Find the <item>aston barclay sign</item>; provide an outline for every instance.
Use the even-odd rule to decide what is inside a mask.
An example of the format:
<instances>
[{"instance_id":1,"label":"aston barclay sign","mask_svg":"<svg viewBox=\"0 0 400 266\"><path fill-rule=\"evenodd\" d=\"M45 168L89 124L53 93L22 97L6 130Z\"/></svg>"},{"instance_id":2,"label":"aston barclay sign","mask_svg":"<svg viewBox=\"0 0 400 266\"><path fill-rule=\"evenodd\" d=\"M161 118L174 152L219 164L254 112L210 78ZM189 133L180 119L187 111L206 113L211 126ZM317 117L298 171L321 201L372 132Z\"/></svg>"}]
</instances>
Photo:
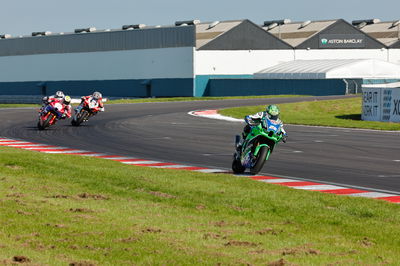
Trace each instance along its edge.
<instances>
[{"instance_id":1,"label":"aston barclay sign","mask_svg":"<svg viewBox=\"0 0 400 266\"><path fill-rule=\"evenodd\" d=\"M319 48L365 48L366 44L365 36L361 34L322 34L320 35L319 36Z\"/></svg>"}]
</instances>

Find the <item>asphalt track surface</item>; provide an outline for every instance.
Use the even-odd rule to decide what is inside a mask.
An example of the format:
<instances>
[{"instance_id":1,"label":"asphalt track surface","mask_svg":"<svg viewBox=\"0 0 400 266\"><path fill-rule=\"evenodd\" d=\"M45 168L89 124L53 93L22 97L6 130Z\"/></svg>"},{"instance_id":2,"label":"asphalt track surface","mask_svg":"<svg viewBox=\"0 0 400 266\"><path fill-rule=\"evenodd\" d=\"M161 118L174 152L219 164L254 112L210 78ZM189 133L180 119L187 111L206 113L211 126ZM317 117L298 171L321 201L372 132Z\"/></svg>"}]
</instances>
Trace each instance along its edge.
<instances>
[{"instance_id":1,"label":"asphalt track surface","mask_svg":"<svg viewBox=\"0 0 400 266\"><path fill-rule=\"evenodd\" d=\"M0 109L0 136L91 151L197 166L222 169L230 169L234 147L234 136L240 133L245 124L198 117L188 115L188 111L211 109L250 105L262 105L309 100L341 98L330 97L253 99L239 100L174 102L125 104L106 105L106 112L100 114L79 127L72 127L69 120L59 122L54 126L44 131L38 131L36 127L37 117L37 110L32 108ZM319 182L400 194L400 132L386 132L367 130L286 125L285 127L289 135L288 143L279 144L260 174L305 179Z\"/></svg>"}]
</instances>

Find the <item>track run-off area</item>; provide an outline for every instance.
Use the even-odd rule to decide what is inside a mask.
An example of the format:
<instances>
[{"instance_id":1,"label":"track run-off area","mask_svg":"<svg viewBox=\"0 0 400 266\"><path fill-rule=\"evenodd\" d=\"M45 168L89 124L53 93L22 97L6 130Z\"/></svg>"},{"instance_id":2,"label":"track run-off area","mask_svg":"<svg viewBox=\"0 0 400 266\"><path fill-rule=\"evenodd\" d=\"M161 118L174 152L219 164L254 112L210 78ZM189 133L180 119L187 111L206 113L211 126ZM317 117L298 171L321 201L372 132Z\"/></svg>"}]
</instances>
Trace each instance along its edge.
<instances>
[{"instance_id":1,"label":"track run-off area","mask_svg":"<svg viewBox=\"0 0 400 266\"><path fill-rule=\"evenodd\" d=\"M50 146L41 150L56 153L73 153L117 160L130 164L157 167L165 167L210 172L229 172L234 150L234 136L242 131L244 123L198 117L189 115L189 111L215 109L251 105L265 105L292 102L340 98L345 96L324 97L274 98L267 99L225 100L123 104L106 105L106 111L93 118L79 127L72 127L69 120L60 121L54 126L41 132L36 129L37 110L33 108L0 109L0 135L4 146L24 147L33 150L43 144ZM400 136L400 132L286 125L289 136L288 142L279 145L266 163L259 177L252 178L266 182L288 185L296 188L323 184L334 193L379 198L390 198L394 202L400 202L400 148L397 144ZM63 149L56 151L58 147L68 147Z\"/></svg>"}]
</instances>

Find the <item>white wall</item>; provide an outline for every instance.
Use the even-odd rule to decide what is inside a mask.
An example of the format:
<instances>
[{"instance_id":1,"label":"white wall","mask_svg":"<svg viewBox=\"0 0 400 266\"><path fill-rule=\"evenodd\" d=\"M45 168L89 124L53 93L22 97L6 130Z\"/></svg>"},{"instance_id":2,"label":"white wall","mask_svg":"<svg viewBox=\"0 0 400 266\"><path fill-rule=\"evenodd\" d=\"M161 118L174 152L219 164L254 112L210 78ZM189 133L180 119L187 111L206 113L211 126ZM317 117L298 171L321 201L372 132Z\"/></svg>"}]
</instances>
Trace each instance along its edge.
<instances>
[{"instance_id":1,"label":"white wall","mask_svg":"<svg viewBox=\"0 0 400 266\"><path fill-rule=\"evenodd\" d=\"M400 49L391 49L387 50L389 51L389 60L390 62L400 64Z\"/></svg>"},{"instance_id":2,"label":"white wall","mask_svg":"<svg viewBox=\"0 0 400 266\"><path fill-rule=\"evenodd\" d=\"M193 47L186 47L182 48L172 48L116 51L81 53L51 54L0 57L0 82L39 81L37 80L50 81L73 80L101 80L124 79L176 78L193 78Z\"/></svg>"},{"instance_id":3,"label":"white wall","mask_svg":"<svg viewBox=\"0 0 400 266\"><path fill-rule=\"evenodd\" d=\"M250 50L228 51L217 50L219 51L195 51L195 75L250 75L263 69L280 63L294 60L294 54L293 50Z\"/></svg>"},{"instance_id":4,"label":"white wall","mask_svg":"<svg viewBox=\"0 0 400 266\"><path fill-rule=\"evenodd\" d=\"M387 49L313 49L309 50L295 50L295 59L298 60L324 59L378 59L386 61L388 60L388 53Z\"/></svg>"}]
</instances>

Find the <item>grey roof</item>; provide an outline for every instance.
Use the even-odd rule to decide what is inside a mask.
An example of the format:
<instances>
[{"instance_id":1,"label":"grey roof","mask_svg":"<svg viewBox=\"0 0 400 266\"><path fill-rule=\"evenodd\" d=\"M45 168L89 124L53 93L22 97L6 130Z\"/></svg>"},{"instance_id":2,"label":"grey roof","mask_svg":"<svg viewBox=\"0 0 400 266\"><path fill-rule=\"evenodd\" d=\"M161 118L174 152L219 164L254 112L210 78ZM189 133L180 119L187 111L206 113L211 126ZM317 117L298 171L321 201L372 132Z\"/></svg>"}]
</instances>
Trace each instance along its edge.
<instances>
[{"instance_id":1,"label":"grey roof","mask_svg":"<svg viewBox=\"0 0 400 266\"><path fill-rule=\"evenodd\" d=\"M226 32L230 30L238 25L244 21L242 20L237 20L233 21L225 21L221 22L217 21L208 23L201 23L196 25L196 48L203 46ZM214 22L215 26L213 28L212 26Z\"/></svg>"},{"instance_id":2,"label":"grey roof","mask_svg":"<svg viewBox=\"0 0 400 266\"><path fill-rule=\"evenodd\" d=\"M303 22L292 22L280 25L277 26L271 29L268 29L268 25L263 26L263 29L279 38L283 40L292 46L295 47L302 43L308 39L314 36L331 25L338 20L327 20L325 21L312 21L306 26L302 27Z\"/></svg>"},{"instance_id":3,"label":"grey roof","mask_svg":"<svg viewBox=\"0 0 400 266\"><path fill-rule=\"evenodd\" d=\"M195 27L190 25L188 26L149 27L141 29L123 30L100 30L88 33L75 33L53 34L42 36L30 36L0 39L0 56L40 54L67 53L106 51L144 49L179 47L194 47L195 43L194 41Z\"/></svg>"},{"instance_id":4,"label":"grey roof","mask_svg":"<svg viewBox=\"0 0 400 266\"><path fill-rule=\"evenodd\" d=\"M366 25L365 26L360 28L360 30L366 33L370 36L378 40L387 46L393 48L400 48L400 23L396 24L397 21L390 21L386 22L382 22L374 23Z\"/></svg>"},{"instance_id":5,"label":"grey roof","mask_svg":"<svg viewBox=\"0 0 400 266\"><path fill-rule=\"evenodd\" d=\"M293 49L293 47L271 34L265 31L259 26L248 20L236 20L234 21L229 21L206 23L201 23L196 25L196 48L199 50L264 50L287 49Z\"/></svg>"},{"instance_id":6,"label":"grey roof","mask_svg":"<svg viewBox=\"0 0 400 266\"><path fill-rule=\"evenodd\" d=\"M336 36L334 35L348 36L351 38L358 37L363 39L363 43L362 48L371 49L378 49L386 46L382 43L366 34L342 19L335 20L308 21L302 22L292 22L280 25L269 30L268 25L264 25L263 29L273 34L291 45L297 49L308 49L306 48L316 49L325 48L320 46L320 38L325 37L321 35ZM361 48L352 46L344 46L328 47L335 49L344 49Z\"/></svg>"}]
</instances>

